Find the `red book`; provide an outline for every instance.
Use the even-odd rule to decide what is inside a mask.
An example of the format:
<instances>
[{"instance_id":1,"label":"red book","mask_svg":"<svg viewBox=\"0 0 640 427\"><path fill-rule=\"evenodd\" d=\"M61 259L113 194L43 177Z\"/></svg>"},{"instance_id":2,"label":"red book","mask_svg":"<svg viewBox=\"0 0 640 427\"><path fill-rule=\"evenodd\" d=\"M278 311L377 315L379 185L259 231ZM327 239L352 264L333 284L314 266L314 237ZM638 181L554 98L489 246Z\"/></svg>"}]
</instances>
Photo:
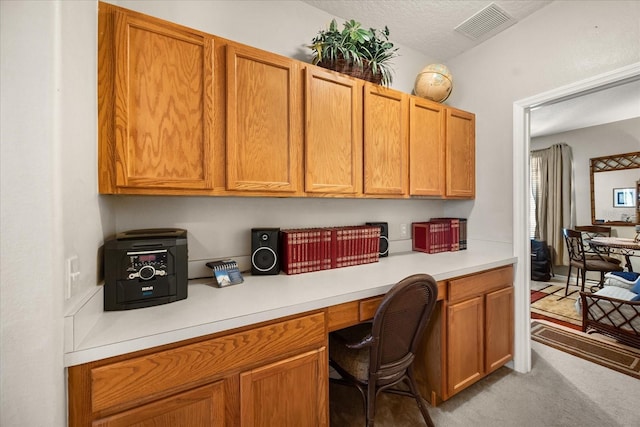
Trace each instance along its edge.
<instances>
[{"instance_id":1,"label":"red book","mask_svg":"<svg viewBox=\"0 0 640 427\"><path fill-rule=\"evenodd\" d=\"M412 223L412 251L419 251L427 253L430 253L431 247L431 239L429 227L430 227L430 223L426 222L420 222L416 223Z\"/></svg>"},{"instance_id":2,"label":"red book","mask_svg":"<svg viewBox=\"0 0 640 427\"><path fill-rule=\"evenodd\" d=\"M431 254L440 252L447 251L447 247L446 229L443 224L434 222L420 222L416 223L412 223L412 249L415 251L419 251Z\"/></svg>"},{"instance_id":3,"label":"red book","mask_svg":"<svg viewBox=\"0 0 640 427\"><path fill-rule=\"evenodd\" d=\"M460 229L459 227L460 223L459 219L455 218L450 219L451 241L451 251L460 251L460 232L459 234Z\"/></svg>"},{"instance_id":4,"label":"red book","mask_svg":"<svg viewBox=\"0 0 640 427\"><path fill-rule=\"evenodd\" d=\"M429 221L433 222L437 222L448 223L449 229L449 234L448 238L449 242L449 251L457 251L461 249L461 225L463 221L459 218L433 218Z\"/></svg>"},{"instance_id":5,"label":"red book","mask_svg":"<svg viewBox=\"0 0 640 427\"><path fill-rule=\"evenodd\" d=\"M333 238L332 240L333 232L331 229L326 228L322 230L323 255L322 262L322 269L328 269L332 268L332 247Z\"/></svg>"},{"instance_id":6,"label":"red book","mask_svg":"<svg viewBox=\"0 0 640 427\"><path fill-rule=\"evenodd\" d=\"M347 226L343 227L281 230L281 254L282 270L287 274L296 274L333 268L337 268L373 262L377 262L379 258L378 254L380 234L380 228L376 226Z\"/></svg>"}]
</instances>

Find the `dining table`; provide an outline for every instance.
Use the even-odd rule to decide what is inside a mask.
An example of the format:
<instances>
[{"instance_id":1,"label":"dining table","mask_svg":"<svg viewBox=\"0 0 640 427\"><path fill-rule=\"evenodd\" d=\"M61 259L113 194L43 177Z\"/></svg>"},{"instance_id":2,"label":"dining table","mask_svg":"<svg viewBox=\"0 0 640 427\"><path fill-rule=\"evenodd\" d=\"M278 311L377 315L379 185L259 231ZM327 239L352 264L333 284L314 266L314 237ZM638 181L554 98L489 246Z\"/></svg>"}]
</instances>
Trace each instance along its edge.
<instances>
[{"instance_id":1,"label":"dining table","mask_svg":"<svg viewBox=\"0 0 640 427\"><path fill-rule=\"evenodd\" d=\"M618 254L625 257L626 265L628 271L632 272L633 269L630 257L635 256L640 257L640 242L638 239L614 237L609 237L597 236L599 237L594 237L588 240L588 244L599 254Z\"/></svg>"}]
</instances>

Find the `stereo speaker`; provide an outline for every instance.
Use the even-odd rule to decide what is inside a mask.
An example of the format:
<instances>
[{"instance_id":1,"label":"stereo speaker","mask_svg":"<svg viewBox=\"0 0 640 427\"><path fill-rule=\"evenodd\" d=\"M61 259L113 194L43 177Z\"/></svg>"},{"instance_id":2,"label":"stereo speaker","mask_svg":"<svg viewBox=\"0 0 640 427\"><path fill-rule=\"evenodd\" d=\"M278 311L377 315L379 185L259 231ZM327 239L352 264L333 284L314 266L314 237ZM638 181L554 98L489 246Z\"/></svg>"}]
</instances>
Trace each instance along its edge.
<instances>
[{"instance_id":1,"label":"stereo speaker","mask_svg":"<svg viewBox=\"0 0 640 427\"><path fill-rule=\"evenodd\" d=\"M253 228L251 231L252 236L251 259L251 271L252 275L276 275L280 272L279 249L279 228Z\"/></svg>"},{"instance_id":2,"label":"stereo speaker","mask_svg":"<svg viewBox=\"0 0 640 427\"><path fill-rule=\"evenodd\" d=\"M379 257L387 257L389 252L388 229L388 222L367 222L366 225L377 226L381 227L380 240L379 253Z\"/></svg>"}]
</instances>

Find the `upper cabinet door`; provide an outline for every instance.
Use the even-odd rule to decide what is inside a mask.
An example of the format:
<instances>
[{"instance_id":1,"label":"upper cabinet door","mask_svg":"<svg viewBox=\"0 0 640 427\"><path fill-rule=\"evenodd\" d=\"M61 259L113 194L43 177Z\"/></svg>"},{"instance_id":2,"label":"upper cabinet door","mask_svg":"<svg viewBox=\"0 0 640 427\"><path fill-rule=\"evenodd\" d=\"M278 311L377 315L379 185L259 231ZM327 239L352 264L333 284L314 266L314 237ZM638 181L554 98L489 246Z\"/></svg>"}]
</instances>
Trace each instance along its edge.
<instances>
[{"instance_id":1,"label":"upper cabinet door","mask_svg":"<svg viewBox=\"0 0 640 427\"><path fill-rule=\"evenodd\" d=\"M446 190L446 196L454 198L475 198L475 115L471 113L451 108L447 108L446 129L446 161L447 165Z\"/></svg>"},{"instance_id":2,"label":"upper cabinet door","mask_svg":"<svg viewBox=\"0 0 640 427\"><path fill-rule=\"evenodd\" d=\"M305 115L306 121L305 144L305 191L311 193L354 194L362 193L362 81L339 76L334 73L314 67L306 67L306 95Z\"/></svg>"},{"instance_id":3,"label":"upper cabinet door","mask_svg":"<svg viewBox=\"0 0 640 427\"><path fill-rule=\"evenodd\" d=\"M406 94L366 82L364 88L364 193L368 195L401 196L408 196L408 98Z\"/></svg>"},{"instance_id":4,"label":"upper cabinet door","mask_svg":"<svg viewBox=\"0 0 640 427\"><path fill-rule=\"evenodd\" d=\"M410 97L410 116L409 120L410 132L409 146L410 150L410 195L421 196L444 196L445 190L445 108L439 104L415 97Z\"/></svg>"},{"instance_id":5,"label":"upper cabinet door","mask_svg":"<svg viewBox=\"0 0 640 427\"><path fill-rule=\"evenodd\" d=\"M227 158L227 189L237 191L270 192L295 192L299 190L302 135L301 123L302 119L302 110L299 97L301 81L295 61L253 48L235 44L228 44L227 49Z\"/></svg>"},{"instance_id":6,"label":"upper cabinet door","mask_svg":"<svg viewBox=\"0 0 640 427\"><path fill-rule=\"evenodd\" d=\"M117 11L115 15L114 61L104 49L108 49L109 43L103 43L103 49L100 53L100 72L108 75L114 70L113 98L106 92L99 99L99 108L107 109L110 98L115 100L115 107L112 113L115 120L115 151L109 141L102 141L101 155L106 150L115 154L115 160L101 164L100 174L110 176L115 171L115 187L155 189L208 189L213 187L211 174L213 110L213 39L201 33L149 17ZM99 89L109 89L109 85L100 84Z\"/></svg>"}]
</instances>

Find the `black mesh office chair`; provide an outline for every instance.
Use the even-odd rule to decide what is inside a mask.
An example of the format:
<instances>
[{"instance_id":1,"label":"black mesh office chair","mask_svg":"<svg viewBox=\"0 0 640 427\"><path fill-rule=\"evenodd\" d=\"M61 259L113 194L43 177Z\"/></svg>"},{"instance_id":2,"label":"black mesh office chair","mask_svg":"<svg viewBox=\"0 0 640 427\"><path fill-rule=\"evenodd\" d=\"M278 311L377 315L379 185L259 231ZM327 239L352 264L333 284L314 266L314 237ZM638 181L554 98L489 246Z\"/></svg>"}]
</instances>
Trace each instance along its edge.
<instances>
[{"instance_id":1,"label":"black mesh office chair","mask_svg":"<svg viewBox=\"0 0 640 427\"><path fill-rule=\"evenodd\" d=\"M372 321L330 333L329 339L329 357L331 366L341 375L342 381L357 387L364 398L366 425L374 426L376 396L383 390L415 398L427 426L434 426L424 402L419 393L414 376L413 365L415 354L437 300L437 284L431 276L424 274L408 276L392 287L384 297ZM403 382L409 387L408 391L391 388Z\"/></svg>"}]
</instances>

